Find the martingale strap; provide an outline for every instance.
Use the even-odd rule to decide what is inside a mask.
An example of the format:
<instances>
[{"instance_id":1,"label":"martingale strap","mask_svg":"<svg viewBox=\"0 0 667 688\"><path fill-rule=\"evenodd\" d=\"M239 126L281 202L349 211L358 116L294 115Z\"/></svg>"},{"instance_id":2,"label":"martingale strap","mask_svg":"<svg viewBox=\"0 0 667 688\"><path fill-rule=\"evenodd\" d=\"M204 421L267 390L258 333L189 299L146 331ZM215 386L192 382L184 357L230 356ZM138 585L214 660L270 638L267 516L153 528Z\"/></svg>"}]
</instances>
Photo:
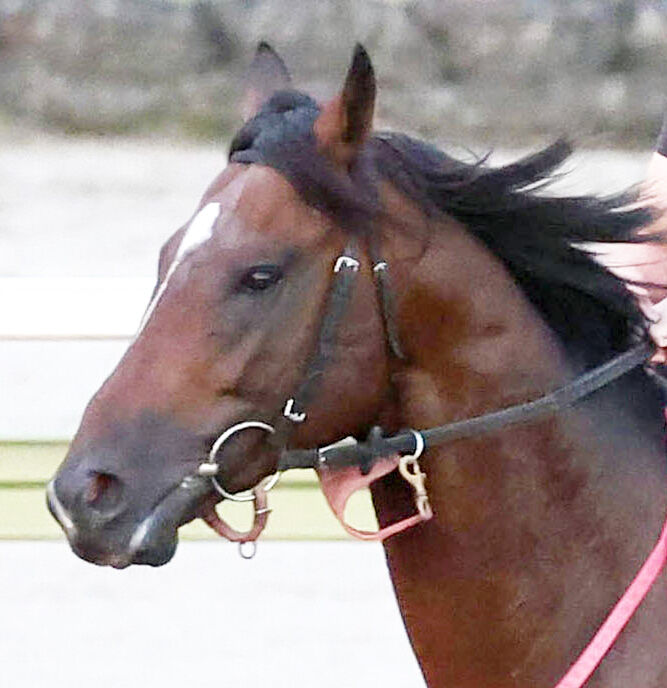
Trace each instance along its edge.
<instances>
[{"instance_id":1,"label":"martingale strap","mask_svg":"<svg viewBox=\"0 0 667 688\"><path fill-rule=\"evenodd\" d=\"M554 688L581 688L592 674L613 645L617 638L642 602L663 570L667 561L667 520L660 534L657 544L640 570L637 575L582 653Z\"/></svg>"}]
</instances>

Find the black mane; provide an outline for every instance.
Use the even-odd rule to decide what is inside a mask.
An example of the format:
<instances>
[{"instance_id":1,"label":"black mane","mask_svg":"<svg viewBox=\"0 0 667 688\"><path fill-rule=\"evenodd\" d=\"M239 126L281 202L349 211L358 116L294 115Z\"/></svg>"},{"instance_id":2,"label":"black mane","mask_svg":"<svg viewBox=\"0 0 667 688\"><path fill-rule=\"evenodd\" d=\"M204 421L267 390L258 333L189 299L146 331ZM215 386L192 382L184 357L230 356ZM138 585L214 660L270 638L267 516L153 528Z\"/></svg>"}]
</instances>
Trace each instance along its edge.
<instances>
[{"instance_id":1,"label":"black mane","mask_svg":"<svg viewBox=\"0 0 667 688\"><path fill-rule=\"evenodd\" d=\"M563 139L535 154L504 167L490 168L482 162L467 164L450 157L431 146L401 134L380 134L370 144L377 170L429 214L445 213L457 219L503 261L526 295L559 337L570 355L585 366L598 364L614 353L626 349L634 338L645 331L645 318L623 281L601 266L579 244L585 242L637 242L639 230L650 220L650 213L631 203L636 199L631 193L606 198L549 196L543 192L555 170L571 153L571 146Z\"/></svg>"},{"instance_id":2,"label":"black mane","mask_svg":"<svg viewBox=\"0 0 667 688\"><path fill-rule=\"evenodd\" d=\"M508 270L557 335L575 362L588 368L627 348L633 340L645 332L645 319L625 284L575 244L586 242L638 242L637 232L650 220L648 212L630 204L634 199L630 193L607 198L550 196L542 193L555 169L572 153L569 144L562 140L529 157L501 168L491 168L482 161L470 164L454 159L426 143L398 133L378 133L368 141L349 177L340 174L317 150L312 126L320 110L315 101L296 91L279 91L235 137L230 152L231 161L268 164L284 174L307 202L332 216L350 231L370 231L379 212L377 182L386 179L432 216L449 215L462 223L507 265Z\"/></svg>"}]
</instances>

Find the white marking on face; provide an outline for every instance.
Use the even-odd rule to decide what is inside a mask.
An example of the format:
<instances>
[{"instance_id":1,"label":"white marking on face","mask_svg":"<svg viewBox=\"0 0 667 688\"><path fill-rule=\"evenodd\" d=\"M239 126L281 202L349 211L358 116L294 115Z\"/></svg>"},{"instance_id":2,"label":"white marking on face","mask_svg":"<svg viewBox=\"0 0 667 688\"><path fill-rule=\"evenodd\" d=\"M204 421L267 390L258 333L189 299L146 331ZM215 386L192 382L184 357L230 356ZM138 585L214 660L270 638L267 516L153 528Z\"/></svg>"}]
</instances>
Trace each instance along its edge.
<instances>
[{"instance_id":1,"label":"white marking on face","mask_svg":"<svg viewBox=\"0 0 667 688\"><path fill-rule=\"evenodd\" d=\"M156 308L158 303L166 290L169 282L177 268L181 265L188 255L211 239L215 225L224 223L232 217L236 211L242 195L247 179L246 175L240 175L229 183L219 197L221 202L209 203L200 210L191 221L181 240L175 257L168 269L166 274L145 313L135 337L134 342L139 337Z\"/></svg>"},{"instance_id":2,"label":"white marking on face","mask_svg":"<svg viewBox=\"0 0 667 688\"><path fill-rule=\"evenodd\" d=\"M210 239L213 233L213 228L220 213L220 203L210 203L201 209L192 220L181 241L175 258L175 262L181 262L186 255Z\"/></svg>"},{"instance_id":3,"label":"white marking on face","mask_svg":"<svg viewBox=\"0 0 667 688\"><path fill-rule=\"evenodd\" d=\"M200 210L190 223L180 242L176 255L169 268L159 288L147 309L135 337L135 341L142 332L166 289L170 279L177 268L187 255L210 239L213 234L213 229L220 214L220 203L210 203Z\"/></svg>"}]
</instances>

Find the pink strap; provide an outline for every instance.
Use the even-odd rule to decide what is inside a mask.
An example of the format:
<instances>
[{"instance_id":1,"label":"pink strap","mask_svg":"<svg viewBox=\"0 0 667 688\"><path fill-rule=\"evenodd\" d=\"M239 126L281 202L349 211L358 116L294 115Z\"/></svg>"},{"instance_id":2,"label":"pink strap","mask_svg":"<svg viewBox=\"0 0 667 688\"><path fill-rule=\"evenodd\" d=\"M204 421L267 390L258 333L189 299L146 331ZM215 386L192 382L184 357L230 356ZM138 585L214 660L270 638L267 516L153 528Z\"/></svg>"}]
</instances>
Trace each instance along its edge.
<instances>
[{"instance_id":1,"label":"pink strap","mask_svg":"<svg viewBox=\"0 0 667 688\"><path fill-rule=\"evenodd\" d=\"M232 542L244 543L249 542L255 542L266 526L268 519L269 513L267 493L261 484L253 489L255 499L253 503L254 507L254 518L252 527L246 532L242 532L238 531L221 519L216 510L215 505L211 505L209 509L200 516L209 527L213 529L217 534Z\"/></svg>"},{"instance_id":2,"label":"pink strap","mask_svg":"<svg viewBox=\"0 0 667 688\"><path fill-rule=\"evenodd\" d=\"M399 455L376 461L368 475L362 475L358 467L353 467L331 470L325 466L317 470L323 492L332 510L345 530L351 535L359 539L370 541L381 541L420 523L427 519L419 513L385 527L376 532L356 529L345 522L344 513L347 502L353 493L361 489L367 488L371 483L396 469L399 463Z\"/></svg>"},{"instance_id":3,"label":"pink strap","mask_svg":"<svg viewBox=\"0 0 667 688\"><path fill-rule=\"evenodd\" d=\"M667 520L664 525L657 544L635 578L584 651L560 681L554 688L581 688L607 653L626 624L639 606L661 572L667 561Z\"/></svg>"}]
</instances>

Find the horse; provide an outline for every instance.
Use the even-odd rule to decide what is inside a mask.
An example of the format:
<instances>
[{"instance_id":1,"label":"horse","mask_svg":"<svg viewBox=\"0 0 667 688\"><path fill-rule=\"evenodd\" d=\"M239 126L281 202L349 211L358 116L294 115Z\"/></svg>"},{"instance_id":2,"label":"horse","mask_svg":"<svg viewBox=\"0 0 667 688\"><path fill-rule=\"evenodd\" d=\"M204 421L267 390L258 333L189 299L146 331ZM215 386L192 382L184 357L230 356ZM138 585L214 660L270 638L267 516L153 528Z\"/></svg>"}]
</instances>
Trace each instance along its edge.
<instances>
[{"instance_id":1,"label":"horse","mask_svg":"<svg viewBox=\"0 0 667 688\"><path fill-rule=\"evenodd\" d=\"M427 428L495 417L507 409L525 409L638 346L650 357L647 321L625 282L599 264L590 245L644 241L649 214L626 193L608 198L559 196L545 187L571 151L565 140L501 168L459 160L408 134L372 130L377 86L369 56L357 45L340 93L322 104L295 88L284 62L267 44L261 44L249 71L243 103L245 123L232 141L228 164L206 190L191 219L161 248L156 287L139 330L122 359L89 403L64 461L48 488L48 504L78 556L102 566L164 565L175 552L178 526L200 516L222 531L214 505L249 489L255 502L257 531L266 517L265 495L273 472L325 445L343 454L362 437L371 438L340 473L370 480L373 503L381 529L409 521L383 540L386 560L408 636L429 687L518 688L553 685L582 650L650 552L667 510L663 399L648 367L635 363L573 405L551 405L550 412L457 434L446 444L427 443ZM667 661L662 634L667 614L667 588L655 587L588 681L587 686L657 688L667 686ZM397 471L390 437L399 437L411 464Z\"/></svg>"}]
</instances>

